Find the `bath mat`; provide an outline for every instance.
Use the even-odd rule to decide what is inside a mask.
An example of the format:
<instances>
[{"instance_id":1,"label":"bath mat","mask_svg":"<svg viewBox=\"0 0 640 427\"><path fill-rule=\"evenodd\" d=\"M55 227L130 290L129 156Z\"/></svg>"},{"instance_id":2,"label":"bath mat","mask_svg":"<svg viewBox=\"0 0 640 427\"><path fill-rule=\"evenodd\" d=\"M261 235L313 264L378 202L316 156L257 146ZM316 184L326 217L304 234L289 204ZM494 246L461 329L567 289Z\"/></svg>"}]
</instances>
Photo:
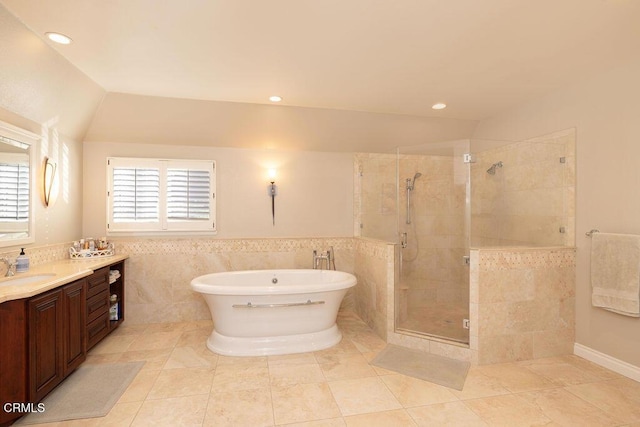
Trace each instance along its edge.
<instances>
[{"instance_id":1,"label":"bath mat","mask_svg":"<svg viewBox=\"0 0 640 427\"><path fill-rule=\"evenodd\" d=\"M30 413L19 419L16 425L21 425L56 422L75 419L101 417L107 415L135 377L145 362L131 362L129 363L105 364L81 366L42 400L44 411Z\"/></svg>"},{"instance_id":2,"label":"bath mat","mask_svg":"<svg viewBox=\"0 0 640 427\"><path fill-rule=\"evenodd\" d=\"M438 384L450 388L458 390L462 390L466 379L470 364L466 362L427 353L417 350L405 348L393 345L387 345L375 358L371 363L376 366L403 374L409 376Z\"/></svg>"}]
</instances>

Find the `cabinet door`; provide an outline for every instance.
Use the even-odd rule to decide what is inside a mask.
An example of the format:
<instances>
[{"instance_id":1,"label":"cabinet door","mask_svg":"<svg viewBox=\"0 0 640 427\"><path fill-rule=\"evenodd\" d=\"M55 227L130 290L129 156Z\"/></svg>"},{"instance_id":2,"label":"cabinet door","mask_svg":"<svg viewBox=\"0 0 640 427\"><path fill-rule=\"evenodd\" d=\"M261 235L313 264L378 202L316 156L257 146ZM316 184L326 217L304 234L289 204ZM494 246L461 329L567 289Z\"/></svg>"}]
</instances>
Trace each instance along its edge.
<instances>
[{"instance_id":1,"label":"cabinet door","mask_svg":"<svg viewBox=\"0 0 640 427\"><path fill-rule=\"evenodd\" d=\"M28 345L27 338L28 334L27 323L28 313L27 302L23 299L4 302L0 304L0 404L15 402L28 402L27 377L28 363ZM0 426L8 425L23 414L14 412L8 412L0 407Z\"/></svg>"},{"instance_id":2,"label":"cabinet door","mask_svg":"<svg viewBox=\"0 0 640 427\"><path fill-rule=\"evenodd\" d=\"M38 401L57 385L63 379L64 371L64 365L62 356L63 338L63 306L62 293L60 289L51 291L29 300L29 392L30 401Z\"/></svg>"},{"instance_id":3,"label":"cabinet door","mask_svg":"<svg viewBox=\"0 0 640 427\"><path fill-rule=\"evenodd\" d=\"M64 327L63 331L64 343L63 347L64 373L65 376L78 367L86 358L86 313L85 280L79 280L63 287L62 292L64 303Z\"/></svg>"}]
</instances>

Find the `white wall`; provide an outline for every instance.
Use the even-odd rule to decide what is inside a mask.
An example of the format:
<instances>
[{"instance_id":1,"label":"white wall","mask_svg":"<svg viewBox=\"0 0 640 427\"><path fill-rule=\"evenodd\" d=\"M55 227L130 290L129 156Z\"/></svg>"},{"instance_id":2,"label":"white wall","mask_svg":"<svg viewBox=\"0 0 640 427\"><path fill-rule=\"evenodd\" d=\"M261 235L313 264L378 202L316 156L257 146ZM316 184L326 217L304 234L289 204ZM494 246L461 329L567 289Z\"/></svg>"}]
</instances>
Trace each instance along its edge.
<instances>
[{"instance_id":1,"label":"white wall","mask_svg":"<svg viewBox=\"0 0 640 427\"><path fill-rule=\"evenodd\" d=\"M60 192L54 204L46 208L38 197L34 208L36 223L35 246L67 242L79 237L81 233L82 193L82 140L91 119L103 95L104 91L56 52L0 5L0 100L0 120L33 132L41 137L38 147L36 176L40 176L44 157L50 157L58 164L57 179ZM36 182L35 189L40 190L40 182Z\"/></svg>"},{"instance_id":2,"label":"white wall","mask_svg":"<svg viewBox=\"0 0 640 427\"><path fill-rule=\"evenodd\" d=\"M270 237L349 237L353 235L353 155L349 153L333 153L298 151L257 150L176 145L157 145L151 144L86 142L84 148L84 187L83 235L96 237L106 235L106 158L110 156L121 157L175 158L184 159L212 159L217 161L217 210L218 238ZM277 169L276 184L279 190L275 200L275 227L272 223L271 200L267 193L269 167Z\"/></svg>"},{"instance_id":3,"label":"white wall","mask_svg":"<svg viewBox=\"0 0 640 427\"><path fill-rule=\"evenodd\" d=\"M640 319L622 316L591 306L590 263L591 241L584 234L594 227L604 232L640 234L640 131L640 60L636 60L625 66L588 80L578 81L573 85L498 116L483 121L478 125L474 137L520 140L569 128L576 127L577 174L576 217L577 274L576 287L576 342L636 366L640 367Z\"/></svg>"}]
</instances>

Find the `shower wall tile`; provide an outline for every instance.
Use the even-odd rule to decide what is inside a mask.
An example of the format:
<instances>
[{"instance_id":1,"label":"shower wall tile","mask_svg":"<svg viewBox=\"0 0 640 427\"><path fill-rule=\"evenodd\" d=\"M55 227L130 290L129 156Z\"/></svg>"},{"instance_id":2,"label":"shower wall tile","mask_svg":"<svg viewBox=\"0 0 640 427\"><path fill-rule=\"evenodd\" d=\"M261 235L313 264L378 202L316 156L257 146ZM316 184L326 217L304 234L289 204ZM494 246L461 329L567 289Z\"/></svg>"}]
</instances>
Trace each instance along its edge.
<instances>
[{"instance_id":1,"label":"shower wall tile","mask_svg":"<svg viewBox=\"0 0 640 427\"><path fill-rule=\"evenodd\" d=\"M573 246L575 242L575 128L511 144L477 153L476 163L471 164L471 226L472 246L478 247L497 246ZM503 168L496 168L496 173L491 175L486 172L489 167L499 161L503 161Z\"/></svg>"},{"instance_id":2,"label":"shower wall tile","mask_svg":"<svg viewBox=\"0 0 640 427\"><path fill-rule=\"evenodd\" d=\"M396 156L391 154L357 153L354 158L354 235L358 236L389 241L397 241L397 207L396 200L397 196L396 177Z\"/></svg>"},{"instance_id":3,"label":"shower wall tile","mask_svg":"<svg viewBox=\"0 0 640 427\"><path fill-rule=\"evenodd\" d=\"M471 288L470 292L471 308L470 314L471 324L470 336L475 344L471 348L473 360L480 364L500 363L571 354L575 338L575 248L487 248L471 250Z\"/></svg>"},{"instance_id":4,"label":"shower wall tile","mask_svg":"<svg viewBox=\"0 0 640 427\"><path fill-rule=\"evenodd\" d=\"M386 339L389 316L393 317L393 311L389 312L389 290L393 291L395 268L395 245L386 242L370 239L356 239L354 249L354 269L358 282L355 291L355 312L381 337Z\"/></svg>"}]
</instances>

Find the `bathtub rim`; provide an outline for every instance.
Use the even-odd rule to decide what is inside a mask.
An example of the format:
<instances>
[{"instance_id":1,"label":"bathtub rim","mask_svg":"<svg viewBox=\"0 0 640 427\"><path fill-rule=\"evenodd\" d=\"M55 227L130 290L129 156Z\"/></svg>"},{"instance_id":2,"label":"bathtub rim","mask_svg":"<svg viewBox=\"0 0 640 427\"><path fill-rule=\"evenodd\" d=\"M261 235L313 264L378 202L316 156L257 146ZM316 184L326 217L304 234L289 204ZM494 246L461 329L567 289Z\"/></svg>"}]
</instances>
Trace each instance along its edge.
<instances>
[{"instance_id":1,"label":"bathtub rim","mask_svg":"<svg viewBox=\"0 0 640 427\"><path fill-rule=\"evenodd\" d=\"M263 269L261 270L244 270L210 273L196 277L190 283L191 289L202 294L221 295L238 295L242 296L302 294L348 289L356 285L357 279L353 274L338 270L292 269ZM274 286L270 283L254 284L242 284L226 285L218 283L206 283L205 279L220 279L226 276L253 276L264 275L270 278L277 277L278 274L289 274L302 275L306 273L315 275L336 276L337 280L325 281L319 281L318 283L290 284ZM247 278L248 282L253 279Z\"/></svg>"}]
</instances>

